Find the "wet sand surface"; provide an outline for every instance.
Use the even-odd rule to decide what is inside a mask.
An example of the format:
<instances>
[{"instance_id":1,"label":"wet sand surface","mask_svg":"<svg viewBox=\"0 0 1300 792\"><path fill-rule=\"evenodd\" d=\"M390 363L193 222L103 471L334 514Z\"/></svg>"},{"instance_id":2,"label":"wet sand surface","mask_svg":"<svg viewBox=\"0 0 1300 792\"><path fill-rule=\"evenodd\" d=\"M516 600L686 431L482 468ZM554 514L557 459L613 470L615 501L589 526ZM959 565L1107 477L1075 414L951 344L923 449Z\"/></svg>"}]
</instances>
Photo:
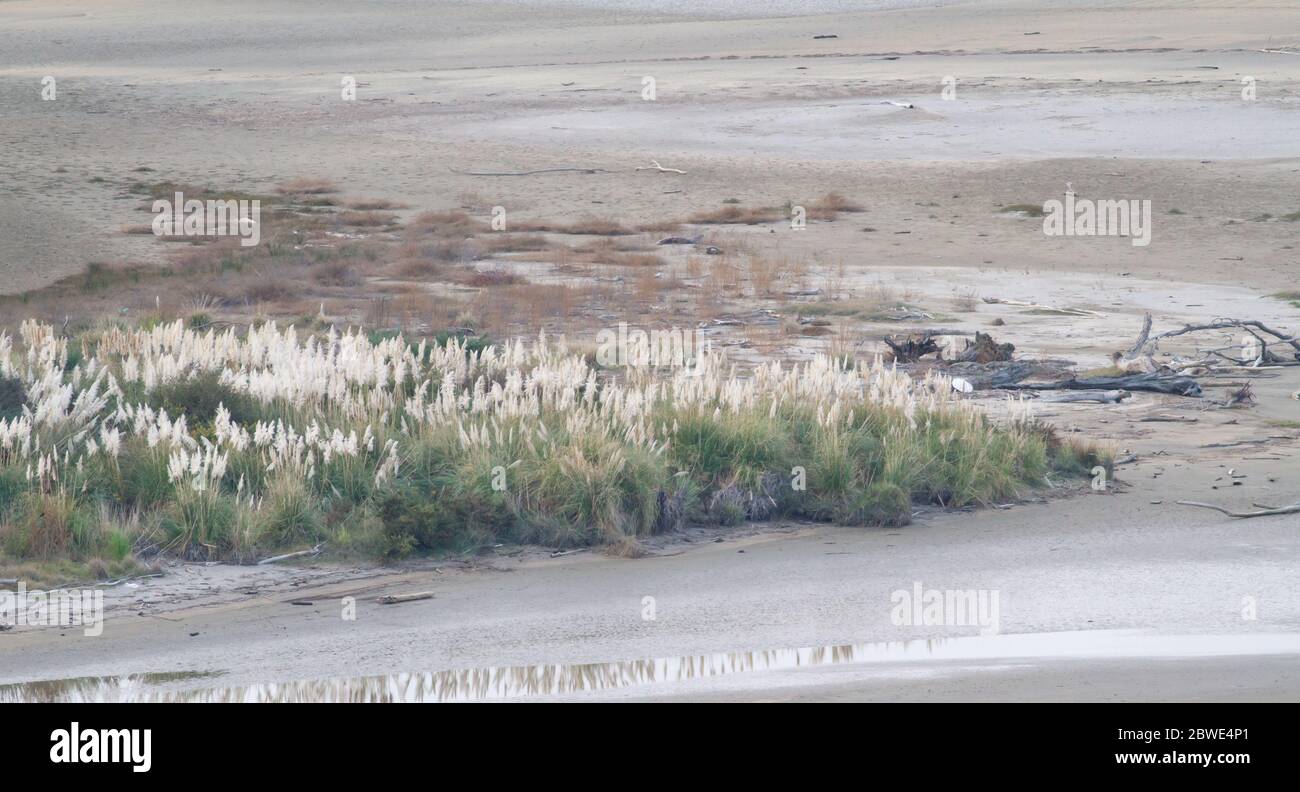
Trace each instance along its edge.
<instances>
[{"instance_id":1,"label":"wet sand surface","mask_svg":"<svg viewBox=\"0 0 1300 792\"><path fill-rule=\"evenodd\" d=\"M697 535L694 542L666 546L658 556L631 560L584 554L557 559L505 555L481 558L475 569L410 570L397 577L299 586L207 605L201 600L140 609L138 593L114 593L103 636L90 639L73 630L26 630L0 636L0 682L184 671L221 672L220 687L544 664L599 664L733 652L978 636L979 628L895 626L891 593L921 583L929 589L998 589L1002 638L1028 633L1131 630L1142 636L1192 636L1167 644L1135 642L1117 656L1089 651L1074 637L1058 648L1012 662L1025 649L992 649L993 657L948 660L904 657L885 670L848 663L829 669L800 668L600 691L608 696L946 698L1092 698L1091 678L1110 699L1180 698L1176 680L1154 690L1143 681L1167 667L1188 683L1187 698L1300 698L1294 638L1300 629L1300 593L1292 583L1300 540L1291 517L1258 518L1241 524L1208 512L1165 505L1184 493L1204 489L1213 465L1201 471L1178 467L1161 478L1158 490L1167 503L1151 504L1150 466L1129 472L1132 488L1120 494L1088 494L1063 501L931 516L898 530L797 526L778 533ZM381 593L433 591L433 599L388 606L377 603ZM172 691L212 689L212 679L169 683ZM356 620L343 619L343 596L356 597ZM655 597L654 620L643 619L643 597ZM1261 684L1252 668L1272 674L1277 684ZM1262 656L1251 640L1287 657ZM1244 618L1247 597L1255 604L1255 619Z\"/></svg>"}]
</instances>

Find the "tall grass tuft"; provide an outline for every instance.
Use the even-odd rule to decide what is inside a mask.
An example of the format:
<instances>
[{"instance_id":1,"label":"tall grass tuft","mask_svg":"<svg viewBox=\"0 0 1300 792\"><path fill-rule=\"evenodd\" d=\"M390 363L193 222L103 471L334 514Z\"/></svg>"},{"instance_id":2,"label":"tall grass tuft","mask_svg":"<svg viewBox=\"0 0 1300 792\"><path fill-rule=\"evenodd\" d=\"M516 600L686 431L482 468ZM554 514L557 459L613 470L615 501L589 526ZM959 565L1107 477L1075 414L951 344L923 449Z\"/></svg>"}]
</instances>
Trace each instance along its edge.
<instances>
[{"instance_id":1,"label":"tall grass tuft","mask_svg":"<svg viewBox=\"0 0 1300 792\"><path fill-rule=\"evenodd\" d=\"M383 558L465 550L488 541L533 541L559 546L605 544L635 555L638 540L697 519L726 524L790 514L857 525L905 525L915 502L959 506L999 501L1043 483L1050 470L1085 474L1104 453L1071 445L1023 415L1001 425L953 394L950 381L933 373L920 380L880 363L825 356L792 366L769 363L741 376L720 353L704 352L691 367L665 370L642 366L605 370L547 337L492 345L456 337L410 340L398 334L338 330L310 333L266 323L243 329L196 329L179 320L132 329L111 326L83 339L77 356L50 326L27 321L16 339L0 334L0 377L20 382L24 403L0 422L0 528L6 554L22 557L93 553L116 559L128 548L153 546L192 558L246 558L258 552L325 541Z\"/></svg>"}]
</instances>

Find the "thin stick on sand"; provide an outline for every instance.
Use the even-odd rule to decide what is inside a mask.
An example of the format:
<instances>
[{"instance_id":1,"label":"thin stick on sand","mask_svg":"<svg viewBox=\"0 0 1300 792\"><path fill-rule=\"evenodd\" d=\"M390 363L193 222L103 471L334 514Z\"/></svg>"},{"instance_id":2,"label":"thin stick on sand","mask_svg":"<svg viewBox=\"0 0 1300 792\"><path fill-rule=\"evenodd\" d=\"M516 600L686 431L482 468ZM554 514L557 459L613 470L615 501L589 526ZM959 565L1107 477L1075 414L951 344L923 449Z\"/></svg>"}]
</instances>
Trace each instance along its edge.
<instances>
[{"instance_id":1,"label":"thin stick on sand","mask_svg":"<svg viewBox=\"0 0 1300 792\"><path fill-rule=\"evenodd\" d=\"M320 553L323 542L310 549L288 553L267 558L257 562L257 565L265 565L275 563L286 560L310 555L314 556Z\"/></svg>"},{"instance_id":2,"label":"thin stick on sand","mask_svg":"<svg viewBox=\"0 0 1300 792\"><path fill-rule=\"evenodd\" d=\"M651 166L639 166L635 168L636 171L651 170L668 173L672 173L684 175L687 173L683 170L674 168L666 168L660 165L657 160L651 159Z\"/></svg>"},{"instance_id":3,"label":"thin stick on sand","mask_svg":"<svg viewBox=\"0 0 1300 792\"><path fill-rule=\"evenodd\" d=\"M1177 504L1212 509L1234 518L1248 518L1264 516L1300 513L1300 503L1282 507L1269 507L1258 504L1253 504L1261 510L1250 512L1235 512L1217 505L1192 501L1178 500Z\"/></svg>"}]
</instances>

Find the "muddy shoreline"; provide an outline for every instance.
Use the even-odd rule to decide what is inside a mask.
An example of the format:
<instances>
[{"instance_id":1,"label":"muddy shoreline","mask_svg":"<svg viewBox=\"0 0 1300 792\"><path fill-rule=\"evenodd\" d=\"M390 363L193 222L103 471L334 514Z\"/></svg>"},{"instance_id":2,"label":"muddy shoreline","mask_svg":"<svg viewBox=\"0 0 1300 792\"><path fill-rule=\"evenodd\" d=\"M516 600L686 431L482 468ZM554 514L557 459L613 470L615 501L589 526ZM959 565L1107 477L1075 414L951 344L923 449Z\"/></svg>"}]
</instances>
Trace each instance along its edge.
<instances>
[{"instance_id":1,"label":"muddy shoreline","mask_svg":"<svg viewBox=\"0 0 1300 792\"><path fill-rule=\"evenodd\" d=\"M218 687L406 672L416 673L539 663L597 663L808 645L828 636L837 644L910 641L978 634L978 629L895 627L889 623L890 592L915 581L993 585L1003 592L1002 634L1133 629L1143 634L1258 635L1294 632L1300 603L1290 582L1290 561L1299 541L1288 518L1262 518L1244 524L1169 503L1185 494L1203 497L1227 465L1262 465L1217 448L1195 463L1156 456L1121 470L1121 488L1038 504L931 515L904 529L853 529L805 525L792 532L693 543L688 551L628 560L587 553L553 559L534 549L527 560L510 554L472 569L386 571L381 577L329 578L327 569L278 570L278 583L231 597L209 591L135 617L127 602L114 609L102 639L49 629L5 633L0 639L6 672L0 682L185 671L221 674ZM757 696L770 685L780 697L924 695L913 687L898 688L889 682L912 673L913 665L902 661L889 675L844 687L845 676L798 677L759 674L716 687L654 685L631 694L698 697ZM1114 665L1144 674L1164 662L1138 652L1128 660L1075 658L1021 660L1023 688L1000 688L967 662L944 673L955 676L941 698L1002 689L1033 701L1053 696L1034 686L1069 663L1110 680L1116 698L1146 698L1147 690L1115 681ZM434 592L430 600L391 606L378 605L378 596L416 590ZM186 679L168 683L160 692L211 689L214 679ZM1247 668L1255 660L1224 657L1186 667ZM1269 497L1262 476L1233 500ZM1296 680L1284 675L1270 696L1294 697ZM342 619L343 597L356 597L356 621ZM1259 602L1257 619L1242 619L1243 597ZM644 596L656 597L656 619L642 619ZM1291 455L1298 443L1293 440L1272 450ZM1209 686L1205 696L1218 699L1231 692ZM1003 564L1009 555L1022 560L1013 571Z\"/></svg>"}]
</instances>

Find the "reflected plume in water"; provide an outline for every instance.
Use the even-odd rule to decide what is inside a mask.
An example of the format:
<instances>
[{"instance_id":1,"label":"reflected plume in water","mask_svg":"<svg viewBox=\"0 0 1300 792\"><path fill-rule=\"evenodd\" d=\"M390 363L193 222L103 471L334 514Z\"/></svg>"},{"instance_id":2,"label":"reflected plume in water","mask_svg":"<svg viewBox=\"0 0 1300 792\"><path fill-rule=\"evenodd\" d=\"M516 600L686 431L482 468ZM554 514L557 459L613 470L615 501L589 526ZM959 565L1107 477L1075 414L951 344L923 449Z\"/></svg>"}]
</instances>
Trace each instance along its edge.
<instances>
[{"instance_id":1,"label":"reflected plume in water","mask_svg":"<svg viewBox=\"0 0 1300 792\"><path fill-rule=\"evenodd\" d=\"M333 701L386 703L391 702L454 702L504 700L523 697L563 695L726 676L735 674L877 660L892 650L901 654L904 644L861 644L714 654L606 663L496 667L460 670L265 684L179 693L164 700L223 702L300 702Z\"/></svg>"},{"instance_id":2,"label":"reflected plume in water","mask_svg":"<svg viewBox=\"0 0 1300 792\"><path fill-rule=\"evenodd\" d=\"M180 671L176 672L154 672L121 676L91 676L0 685L0 703L24 702L39 703L135 700L138 694L151 687L192 680L220 677L225 672L213 671Z\"/></svg>"},{"instance_id":3,"label":"reflected plume in water","mask_svg":"<svg viewBox=\"0 0 1300 792\"><path fill-rule=\"evenodd\" d=\"M160 674L133 675L128 677L87 677L0 686L0 703L22 701L108 702L113 701L193 702L353 702L357 703L490 701L536 696L553 696L727 676L736 674L885 659L892 654L902 659L916 650L912 646L923 643L928 650L940 641L883 644L860 644L724 653L604 663L491 667L432 672L411 672L351 678L336 678L187 690L157 690L150 687L194 677Z\"/></svg>"},{"instance_id":4,"label":"reflected plume in water","mask_svg":"<svg viewBox=\"0 0 1300 792\"><path fill-rule=\"evenodd\" d=\"M1251 633L1208 635L1159 635L1130 630L1106 630L981 636L722 653L603 663L493 667L203 688L184 687L184 683L219 674L212 672L186 672L109 677L93 677L0 685L0 703L23 701L298 702L466 702L569 695L748 674L835 665L967 661L1039 660L1049 658L1177 657L1278 654L1300 655L1300 633Z\"/></svg>"}]
</instances>

